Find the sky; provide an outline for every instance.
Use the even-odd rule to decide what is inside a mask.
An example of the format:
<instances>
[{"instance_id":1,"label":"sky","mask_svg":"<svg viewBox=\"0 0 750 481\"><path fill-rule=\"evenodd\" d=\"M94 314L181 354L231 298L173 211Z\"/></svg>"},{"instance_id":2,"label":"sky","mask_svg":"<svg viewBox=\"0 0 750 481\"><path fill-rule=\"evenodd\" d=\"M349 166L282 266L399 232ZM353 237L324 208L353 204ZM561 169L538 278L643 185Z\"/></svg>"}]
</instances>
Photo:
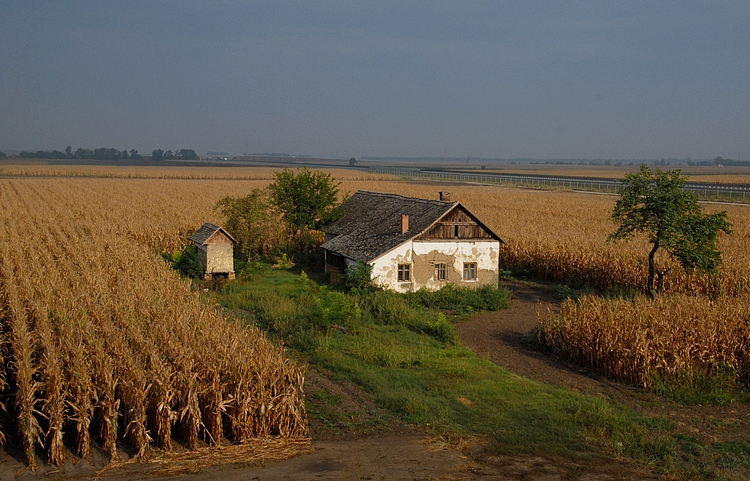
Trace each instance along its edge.
<instances>
[{"instance_id":1,"label":"sky","mask_svg":"<svg viewBox=\"0 0 750 481\"><path fill-rule=\"evenodd\" d=\"M221 151L233 154L278 152L319 157L452 157L566 159L750 158L750 1L531 1L220 1L78 1L0 0L0 151L106 147L150 153L154 149Z\"/></svg>"}]
</instances>

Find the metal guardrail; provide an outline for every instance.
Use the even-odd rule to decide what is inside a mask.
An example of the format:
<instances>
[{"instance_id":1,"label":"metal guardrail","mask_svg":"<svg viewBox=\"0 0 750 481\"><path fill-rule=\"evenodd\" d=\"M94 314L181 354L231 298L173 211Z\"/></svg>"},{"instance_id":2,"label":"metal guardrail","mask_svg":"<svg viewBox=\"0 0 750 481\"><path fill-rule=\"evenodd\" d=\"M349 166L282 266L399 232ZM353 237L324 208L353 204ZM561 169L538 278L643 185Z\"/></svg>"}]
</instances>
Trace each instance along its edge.
<instances>
[{"instance_id":1,"label":"metal guardrail","mask_svg":"<svg viewBox=\"0 0 750 481\"><path fill-rule=\"evenodd\" d=\"M510 185L546 187L558 187L597 192L606 192L617 193L621 187L621 183L615 180L583 178L574 178L534 175L512 174L489 174L435 171L407 169L370 167L366 169L361 169L369 172L389 174L419 179L425 179ZM737 202L750 202L750 186L744 185L730 185L687 183L685 189L695 193L703 200L711 200Z\"/></svg>"}]
</instances>

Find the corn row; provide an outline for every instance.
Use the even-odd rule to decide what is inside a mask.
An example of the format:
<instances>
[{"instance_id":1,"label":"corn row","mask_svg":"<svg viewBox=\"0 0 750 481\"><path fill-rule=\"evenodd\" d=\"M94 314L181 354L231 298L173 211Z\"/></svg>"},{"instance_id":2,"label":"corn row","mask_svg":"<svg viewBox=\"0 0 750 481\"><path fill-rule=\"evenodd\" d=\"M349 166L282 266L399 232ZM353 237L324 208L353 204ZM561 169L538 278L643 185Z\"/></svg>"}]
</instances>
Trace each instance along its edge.
<instances>
[{"instance_id":1,"label":"corn row","mask_svg":"<svg viewBox=\"0 0 750 481\"><path fill-rule=\"evenodd\" d=\"M750 296L726 297L711 302L704 298L679 295L662 297L654 301L642 297L634 301L604 299L590 294L576 301L569 300L562 303L560 315L542 315L540 330L546 342L573 361L591 366L607 376L645 387L651 386L655 376L670 380L693 379L698 375L730 372L736 382L750 382L750 327L746 321L750 316Z\"/></svg>"},{"instance_id":2,"label":"corn row","mask_svg":"<svg viewBox=\"0 0 750 481\"><path fill-rule=\"evenodd\" d=\"M307 436L306 416L285 417L284 413L303 413L303 370L283 357L282 350L269 343L258 330L245 328L226 320L215 307L203 305L193 291L149 247L135 240L135 223L115 221L119 215L130 219L116 195L91 185L71 186L70 179L0 180L0 335L0 353L7 361L0 370L0 389L9 378L13 417L30 469L36 466L36 449L44 448L49 464L62 464L62 440L67 429L74 433L76 454L88 458L94 441L115 460L119 441L131 443L140 459L145 459L153 444L169 451L175 439L189 449L197 448L201 439L212 445L222 444L225 433L243 433L229 436L233 442L247 442L265 435ZM259 420L251 414L242 420L230 408L235 399L261 400L267 411ZM293 392L286 397L267 399L275 392ZM258 366L266 361L275 365Z\"/></svg>"}]
</instances>

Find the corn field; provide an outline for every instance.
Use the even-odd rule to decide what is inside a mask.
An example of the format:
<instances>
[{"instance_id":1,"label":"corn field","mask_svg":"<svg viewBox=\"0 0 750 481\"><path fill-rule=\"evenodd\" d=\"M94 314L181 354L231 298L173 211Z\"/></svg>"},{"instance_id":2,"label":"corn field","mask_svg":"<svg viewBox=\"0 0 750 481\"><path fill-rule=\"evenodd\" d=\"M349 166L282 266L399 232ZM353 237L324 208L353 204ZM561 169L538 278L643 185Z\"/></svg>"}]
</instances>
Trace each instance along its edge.
<instances>
[{"instance_id":1,"label":"corn field","mask_svg":"<svg viewBox=\"0 0 750 481\"><path fill-rule=\"evenodd\" d=\"M750 296L731 297L725 296L713 302L702 297L680 295L660 297L653 301L647 298L639 298L633 301L605 299L590 294L576 301L569 300L563 303L559 315L543 314L540 330L547 344L565 353L572 361L592 366L606 376L649 388L656 376L670 381L692 383L697 375L727 375L738 383L750 384Z\"/></svg>"},{"instance_id":2,"label":"corn field","mask_svg":"<svg viewBox=\"0 0 750 481\"><path fill-rule=\"evenodd\" d=\"M307 418L304 406L304 370L288 359L256 329L243 327L223 317L215 307L201 303L196 293L153 251L179 245L184 235L210 218L212 202L196 202L195 193L207 187L186 181L177 189L147 181L95 179L19 179L0 179L0 357L0 393L7 415L1 417L0 442L11 440L23 448L29 468L35 469L38 455L54 466L64 463L65 448L86 459L95 445L117 459L117 442L127 441L143 460L154 445L169 452L175 440L191 451L201 444L218 445L229 440L239 444L270 436L290 437L307 436ZM74 443L64 446L64 438Z\"/></svg>"},{"instance_id":3,"label":"corn field","mask_svg":"<svg viewBox=\"0 0 750 481\"><path fill-rule=\"evenodd\" d=\"M720 374L750 386L750 287L747 282L750 271L750 206L705 205L706 211L727 210L734 234L718 238L723 258L719 279L715 282L707 276L687 275L676 264L665 280L666 295L655 301L640 296L634 301L607 299L594 295L564 302L559 315L540 314L540 332L546 343L575 362L590 366L612 378L650 388L656 376L669 381L690 383L700 376ZM464 204L505 241L500 254L500 267L562 283L583 284L602 290L619 286L645 291L649 245L643 238L624 243L606 244L607 237L616 227L609 217L617 197L569 192L442 184L415 184L343 182L358 188L436 199L439 191L450 191L453 199ZM657 259L661 266L673 265L663 256Z\"/></svg>"},{"instance_id":4,"label":"corn field","mask_svg":"<svg viewBox=\"0 0 750 481\"><path fill-rule=\"evenodd\" d=\"M372 190L437 200L439 191L450 191L452 200L460 202L505 241L500 250L500 268L579 287L583 285L603 291L613 286L645 290L649 244L641 237L628 242L607 243L607 236L617 228L610 218L617 197L613 195L598 195L555 190L539 190L492 186L430 183L410 184L385 181L342 181L342 190ZM661 267L675 266L665 278L664 292L717 296L742 294L750 288L750 251L746 247L750 238L750 206L706 204L706 211L727 210L734 234L720 236L718 245L723 254L724 263L720 269L721 275L717 283L707 276L685 273L662 252L657 253L657 262Z\"/></svg>"},{"instance_id":5,"label":"corn field","mask_svg":"<svg viewBox=\"0 0 750 481\"><path fill-rule=\"evenodd\" d=\"M127 441L145 458L153 445L168 450L176 440L190 449L200 443L219 444L223 437L240 444L261 436L300 436L308 432L303 402L303 372L257 331L226 321L214 307L204 305L156 254L184 247L186 237L205 222L224 223L214 205L225 196L242 196L273 181L272 172L213 168L202 172L142 169L138 172L101 170L46 175L44 169L30 177L0 178L0 357L0 401L9 415L0 417L0 441L17 440L33 468L38 454L54 465L62 462L63 439L76 439L72 451L86 458L94 445L116 456L116 442ZM590 364L610 376L648 387L655 374L665 377L730 369L745 383L750 369L747 358L750 260L748 206L706 206L706 210L727 210L735 232L718 240L724 261L718 283L673 269L666 278L665 289L670 294L659 300L614 301L591 296L564 303L560 316L541 316L546 341L579 362ZM605 238L617 227L608 219L617 197L492 186L397 182L387 176L339 175L341 195L360 189L436 199L439 191L448 191L504 240L499 266L567 284L585 284L605 290L612 285L644 289L648 245L643 239L608 245Z\"/></svg>"}]
</instances>

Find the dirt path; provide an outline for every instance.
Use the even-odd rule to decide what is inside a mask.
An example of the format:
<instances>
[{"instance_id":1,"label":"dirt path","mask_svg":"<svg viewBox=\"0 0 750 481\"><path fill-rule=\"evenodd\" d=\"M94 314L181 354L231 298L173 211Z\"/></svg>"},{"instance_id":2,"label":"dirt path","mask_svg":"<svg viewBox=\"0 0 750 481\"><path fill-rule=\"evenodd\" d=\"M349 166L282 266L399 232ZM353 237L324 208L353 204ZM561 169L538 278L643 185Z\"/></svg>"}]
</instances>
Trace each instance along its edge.
<instances>
[{"instance_id":1,"label":"dirt path","mask_svg":"<svg viewBox=\"0 0 750 481\"><path fill-rule=\"evenodd\" d=\"M587 369L568 363L548 352L541 352L532 348L530 337L534 336L535 330L538 325L538 312L559 312L560 298L556 293L543 285L515 280L502 281L503 286L512 292L512 301L510 309L485 313L458 325L461 342L479 354L487 356L493 362L523 376L536 380L561 386L588 393L603 393L618 400L632 395L632 388L611 381Z\"/></svg>"}]
</instances>

